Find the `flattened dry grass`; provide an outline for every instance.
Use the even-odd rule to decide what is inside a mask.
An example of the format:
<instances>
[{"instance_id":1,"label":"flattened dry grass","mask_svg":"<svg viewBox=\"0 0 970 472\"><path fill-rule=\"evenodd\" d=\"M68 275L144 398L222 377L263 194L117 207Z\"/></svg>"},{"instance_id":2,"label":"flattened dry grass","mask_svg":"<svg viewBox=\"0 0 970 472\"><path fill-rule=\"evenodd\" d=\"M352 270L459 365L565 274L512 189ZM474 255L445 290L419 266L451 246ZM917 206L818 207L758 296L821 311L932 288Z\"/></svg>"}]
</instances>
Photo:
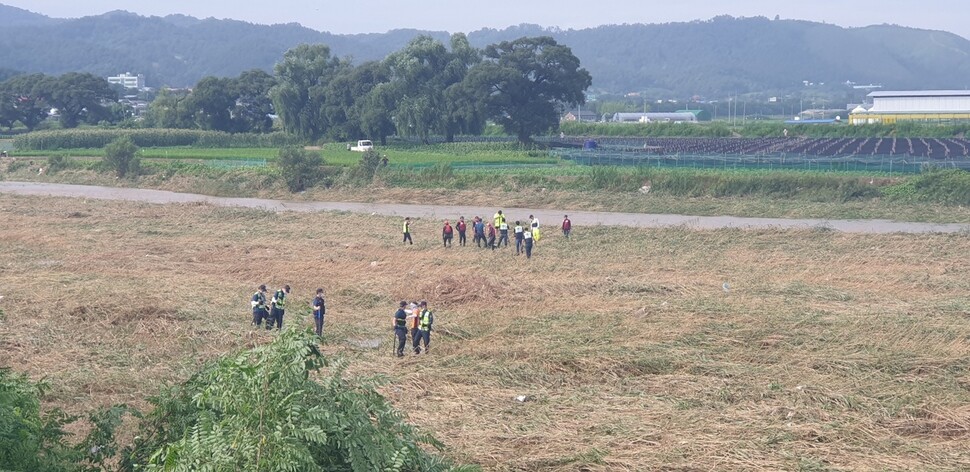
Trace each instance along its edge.
<instances>
[{"instance_id":1,"label":"flattened dry grass","mask_svg":"<svg viewBox=\"0 0 970 472\"><path fill-rule=\"evenodd\" d=\"M285 324L311 326L308 303L318 285L328 292L326 353L351 358L355 374L385 374L390 380L383 392L418 425L443 440L457 459L481 464L486 470L956 470L970 468L970 240L966 235L849 235L825 231L641 230L585 226L577 220L571 242L549 227L531 262L513 255L514 249L440 248L438 221L416 220L414 246L400 246L397 219L340 213L284 214L196 205L156 205L2 195L0 199L0 291L5 322L0 323L0 364L52 381L52 403L74 412L123 401L140 406L164 384L186 379L200 364L228 351L267 341L273 334L251 330L248 299L257 284L294 286ZM437 315L431 356L391 358L390 317L398 299L428 299ZM358 347L379 338L380 348Z\"/></svg>"}]
</instances>

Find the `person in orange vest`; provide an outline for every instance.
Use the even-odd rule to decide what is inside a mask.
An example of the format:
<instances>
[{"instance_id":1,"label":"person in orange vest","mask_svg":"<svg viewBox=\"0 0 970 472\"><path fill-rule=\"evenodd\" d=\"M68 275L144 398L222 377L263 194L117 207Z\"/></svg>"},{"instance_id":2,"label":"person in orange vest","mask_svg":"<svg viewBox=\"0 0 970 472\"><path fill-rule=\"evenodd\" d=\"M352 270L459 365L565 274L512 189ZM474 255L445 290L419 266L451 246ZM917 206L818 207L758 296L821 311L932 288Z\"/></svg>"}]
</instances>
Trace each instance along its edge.
<instances>
[{"instance_id":1,"label":"person in orange vest","mask_svg":"<svg viewBox=\"0 0 970 472\"><path fill-rule=\"evenodd\" d=\"M424 350L426 354L430 353L430 347L429 347L432 328L434 317L432 312L428 309L428 305L426 301L421 301L419 308L417 336L414 340L413 346L415 354L421 354L421 347L419 341L423 341Z\"/></svg>"},{"instance_id":2,"label":"person in orange vest","mask_svg":"<svg viewBox=\"0 0 970 472\"><path fill-rule=\"evenodd\" d=\"M412 301L407 305L406 312L406 326L411 335L412 343L416 343L418 338L418 334L417 330L418 326L418 320L417 320L419 312L417 301Z\"/></svg>"},{"instance_id":3,"label":"person in orange vest","mask_svg":"<svg viewBox=\"0 0 970 472\"><path fill-rule=\"evenodd\" d=\"M448 220L446 220L443 227L442 232L443 243L444 247L450 247L452 243L453 235L453 229Z\"/></svg>"}]
</instances>

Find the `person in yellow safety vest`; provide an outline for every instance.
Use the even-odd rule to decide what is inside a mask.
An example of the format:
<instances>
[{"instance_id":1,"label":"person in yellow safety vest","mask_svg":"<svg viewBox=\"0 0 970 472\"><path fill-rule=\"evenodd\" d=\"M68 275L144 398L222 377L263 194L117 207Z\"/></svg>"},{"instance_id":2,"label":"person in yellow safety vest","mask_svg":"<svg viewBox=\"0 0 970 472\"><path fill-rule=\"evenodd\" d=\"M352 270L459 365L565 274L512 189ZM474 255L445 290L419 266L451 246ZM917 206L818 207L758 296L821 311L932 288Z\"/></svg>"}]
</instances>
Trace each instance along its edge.
<instances>
[{"instance_id":1,"label":"person in yellow safety vest","mask_svg":"<svg viewBox=\"0 0 970 472\"><path fill-rule=\"evenodd\" d=\"M266 285L259 285L258 289L251 298L251 303L253 316L252 325L260 328L265 318L267 323L269 323L269 314L266 305Z\"/></svg>"},{"instance_id":2,"label":"person in yellow safety vest","mask_svg":"<svg viewBox=\"0 0 970 472\"><path fill-rule=\"evenodd\" d=\"M403 242L413 245L413 241L411 237L410 228L410 217L405 217L403 225Z\"/></svg>"},{"instance_id":3,"label":"person in yellow safety vest","mask_svg":"<svg viewBox=\"0 0 970 472\"><path fill-rule=\"evenodd\" d=\"M500 210L493 216L494 224L494 228L499 229L502 224L506 222L506 219L504 215L502 210Z\"/></svg>"},{"instance_id":4,"label":"person in yellow safety vest","mask_svg":"<svg viewBox=\"0 0 970 472\"><path fill-rule=\"evenodd\" d=\"M270 317L266 323L266 330L272 330L274 321L277 327L277 330L281 330L285 311L285 298L290 292L290 286L285 284L282 289L277 290L274 295L271 302L271 310Z\"/></svg>"},{"instance_id":5,"label":"person in yellow safety vest","mask_svg":"<svg viewBox=\"0 0 970 472\"><path fill-rule=\"evenodd\" d=\"M420 341L423 340L424 350L425 354L430 353L430 338L434 320L433 313L428 309L428 305L426 301L421 301L418 319L417 337L414 338L413 342L413 346L415 354L420 354L421 350Z\"/></svg>"}]
</instances>

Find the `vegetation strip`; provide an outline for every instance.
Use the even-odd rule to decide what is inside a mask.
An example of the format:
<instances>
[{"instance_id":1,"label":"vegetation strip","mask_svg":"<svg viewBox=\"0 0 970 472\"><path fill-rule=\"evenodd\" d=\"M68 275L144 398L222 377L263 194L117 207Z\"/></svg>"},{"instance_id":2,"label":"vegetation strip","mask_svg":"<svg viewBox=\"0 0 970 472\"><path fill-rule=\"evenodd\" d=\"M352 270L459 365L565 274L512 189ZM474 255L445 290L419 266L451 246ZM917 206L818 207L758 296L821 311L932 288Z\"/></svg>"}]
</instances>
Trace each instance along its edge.
<instances>
[{"instance_id":1,"label":"vegetation strip","mask_svg":"<svg viewBox=\"0 0 970 472\"><path fill-rule=\"evenodd\" d=\"M23 182L0 182L0 193L59 196L113 200L124 200L154 203L205 203L214 205L262 209L269 211L349 211L359 213L372 213L391 216L404 215L432 218L454 218L461 214L488 214L491 209L482 207L341 202L302 202L248 198L228 198L154 190L61 184L43 184ZM846 220L747 218L722 216L713 217L678 215L574 211L572 217L577 224L643 227L683 227L701 229L738 228L756 229L817 229L856 233L945 233L970 232L970 224L943 224L900 222L885 220ZM521 208L508 208L507 212L519 214L534 214L547 221L555 221L564 211Z\"/></svg>"}]
</instances>

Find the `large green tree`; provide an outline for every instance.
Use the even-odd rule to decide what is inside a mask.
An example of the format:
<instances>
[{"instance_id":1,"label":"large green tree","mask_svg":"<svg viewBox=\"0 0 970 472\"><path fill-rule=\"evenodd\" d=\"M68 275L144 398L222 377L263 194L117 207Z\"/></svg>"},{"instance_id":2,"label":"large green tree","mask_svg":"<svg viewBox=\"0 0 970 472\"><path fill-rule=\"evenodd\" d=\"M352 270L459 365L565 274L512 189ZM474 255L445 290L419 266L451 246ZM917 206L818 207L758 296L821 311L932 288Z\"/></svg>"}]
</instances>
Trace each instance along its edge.
<instances>
[{"instance_id":1,"label":"large green tree","mask_svg":"<svg viewBox=\"0 0 970 472\"><path fill-rule=\"evenodd\" d=\"M149 126L161 128L191 128L194 126L193 117L193 109L189 105L188 100L189 92L182 90L162 89L149 106L146 116L146 122Z\"/></svg>"},{"instance_id":2,"label":"large green tree","mask_svg":"<svg viewBox=\"0 0 970 472\"><path fill-rule=\"evenodd\" d=\"M19 119L16 107L16 99L19 97L2 84L0 84L0 127L12 129L13 127Z\"/></svg>"},{"instance_id":3,"label":"large green tree","mask_svg":"<svg viewBox=\"0 0 970 472\"><path fill-rule=\"evenodd\" d=\"M229 132L233 130L231 111L235 106L237 95L233 80L228 78L219 78L210 76L202 79L192 91L186 104L193 112L194 121L197 127L206 130L212 130Z\"/></svg>"},{"instance_id":4,"label":"large green tree","mask_svg":"<svg viewBox=\"0 0 970 472\"><path fill-rule=\"evenodd\" d=\"M480 134L484 131L486 123L486 114L480 98L464 85L469 69L482 61L482 52L471 46L466 36L461 33L452 34L450 59L442 73L444 77L443 84L446 84L444 89L445 115L445 133L446 141L453 142L456 134Z\"/></svg>"},{"instance_id":5,"label":"large green tree","mask_svg":"<svg viewBox=\"0 0 970 472\"><path fill-rule=\"evenodd\" d=\"M580 66L580 61L567 46L561 45L549 37L525 37L488 46L484 50L485 60L469 71L466 85L483 98L489 116L522 143L530 143L533 135L558 128L559 109L565 106L572 106L586 102L584 92L591 84L591 75Z\"/></svg>"},{"instance_id":6,"label":"large green tree","mask_svg":"<svg viewBox=\"0 0 970 472\"><path fill-rule=\"evenodd\" d=\"M388 82L378 84L363 97L355 102L356 115L359 120L363 136L368 136L372 139L378 139L382 144L386 144L386 137L395 133L395 124L391 117L395 108L396 96L393 85Z\"/></svg>"},{"instance_id":7,"label":"large green tree","mask_svg":"<svg viewBox=\"0 0 970 472\"><path fill-rule=\"evenodd\" d=\"M367 111L362 105L369 93L376 87L389 81L389 70L382 62L371 61L360 65L356 67L343 69L328 86L323 112L326 119L330 126L328 136L337 140L352 140L364 138L379 139L384 135L372 134L364 131L360 114Z\"/></svg>"},{"instance_id":8,"label":"large green tree","mask_svg":"<svg viewBox=\"0 0 970 472\"><path fill-rule=\"evenodd\" d=\"M0 92L8 103L3 107L11 123L19 121L29 130L33 130L46 119L51 108L47 97L49 90L47 83L53 79L42 74L32 74L16 76L4 82L0 88Z\"/></svg>"},{"instance_id":9,"label":"large green tree","mask_svg":"<svg viewBox=\"0 0 970 472\"><path fill-rule=\"evenodd\" d=\"M67 73L53 80L44 81L49 103L58 109L62 126L66 128L75 128L83 121L94 123L109 115L104 105L106 103L112 103L117 99L117 95L110 85L104 78L88 73Z\"/></svg>"},{"instance_id":10,"label":"large green tree","mask_svg":"<svg viewBox=\"0 0 970 472\"><path fill-rule=\"evenodd\" d=\"M260 69L253 69L242 73L235 81L235 87L237 98L232 114L236 131L265 133L271 131L273 122L269 115L274 112L272 102L268 93L276 84L275 77Z\"/></svg>"},{"instance_id":11,"label":"large green tree","mask_svg":"<svg viewBox=\"0 0 970 472\"><path fill-rule=\"evenodd\" d=\"M427 142L432 134L444 134L451 140L455 130L462 131L469 111L474 112L475 107L468 106L465 95L456 92L470 67L481 60L481 53L470 46L465 35L459 33L451 37L451 51L439 41L428 36L420 36L414 39L403 49L389 56L386 61L392 72L393 92L397 95L394 117L399 135L416 136Z\"/></svg>"},{"instance_id":12,"label":"large green tree","mask_svg":"<svg viewBox=\"0 0 970 472\"><path fill-rule=\"evenodd\" d=\"M326 133L329 125L323 112L327 94L327 86L342 70L350 67L349 63L332 57L328 46L320 44L312 45L304 44L286 52L282 61L275 66L277 84L269 91L276 111L282 122L285 131L293 133L307 139L318 139Z\"/></svg>"},{"instance_id":13,"label":"large green tree","mask_svg":"<svg viewBox=\"0 0 970 472\"><path fill-rule=\"evenodd\" d=\"M449 59L448 50L441 42L430 37L422 35L410 41L406 47L388 57L386 61L392 70L397 101L394 117L399 135L417 136L427 143L430 135L444 128L444 89L440 73L445 69Z\"/></svg>"}]
</instances>

